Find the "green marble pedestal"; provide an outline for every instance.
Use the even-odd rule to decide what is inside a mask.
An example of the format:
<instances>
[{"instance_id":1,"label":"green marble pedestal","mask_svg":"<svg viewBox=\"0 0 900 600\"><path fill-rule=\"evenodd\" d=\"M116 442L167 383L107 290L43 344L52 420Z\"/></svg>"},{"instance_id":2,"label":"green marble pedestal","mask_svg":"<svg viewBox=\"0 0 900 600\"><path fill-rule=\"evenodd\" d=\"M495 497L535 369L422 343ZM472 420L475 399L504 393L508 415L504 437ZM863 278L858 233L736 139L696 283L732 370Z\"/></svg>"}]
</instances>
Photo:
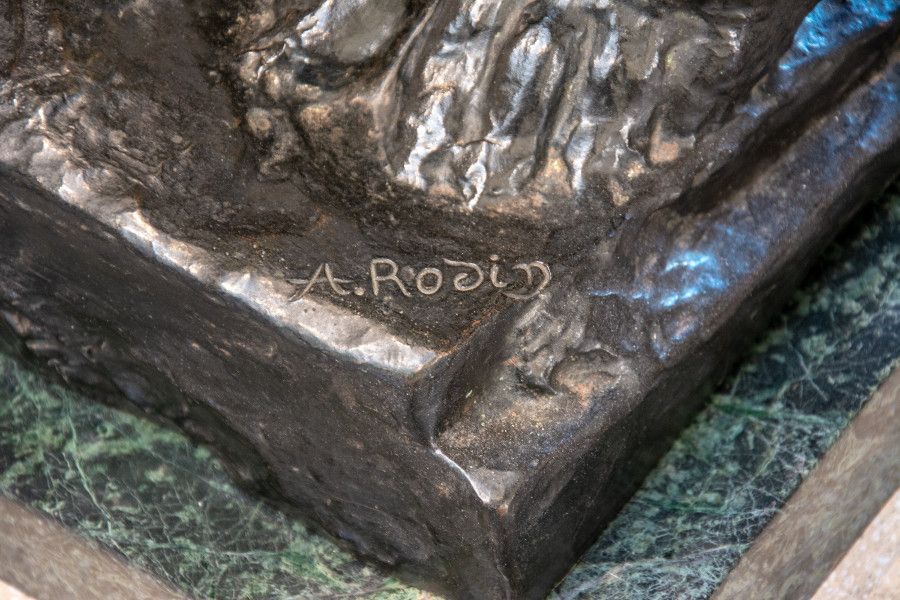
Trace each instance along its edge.
<instances>
[{"instance_id":1,"label":"green marble pedestal","mask_svg":"<svg viewBox=\"0 0 900 600\"><path fill-rule=\"evenodd\" d=\"M559 599L606 599L794 597L818 582L849 540L899 484L897 402L890 385L900 386L900 375L854 420L900 359L900 191L895 187L869 208L829 251L793 305L673 447L631 501L551 595ZM40 598L91 597L258 599L333 598L413 599L427 595L358 560L300 523L237 490L218 461L206 450L151 422L94 403L51 381L17 357L19 348L5 348L0 355L0 575ZM810 500L842 487L846 520ZM785 587L784 583L800 570L799 581Z\"/></svg>"}]
</instances>

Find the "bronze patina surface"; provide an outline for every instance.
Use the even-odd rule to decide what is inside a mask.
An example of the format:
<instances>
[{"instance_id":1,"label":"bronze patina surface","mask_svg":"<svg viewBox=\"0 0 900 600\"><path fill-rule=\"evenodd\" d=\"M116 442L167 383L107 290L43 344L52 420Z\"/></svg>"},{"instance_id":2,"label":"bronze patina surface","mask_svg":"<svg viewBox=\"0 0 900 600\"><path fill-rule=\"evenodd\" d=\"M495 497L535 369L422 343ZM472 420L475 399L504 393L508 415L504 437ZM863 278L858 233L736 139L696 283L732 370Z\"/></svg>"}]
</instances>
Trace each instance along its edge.
<instances>
[{"instance_id":1,"label":"bronze patina surface","mask_svg":"<svg viewBox=\"0 0 900 600\"><path fill-rule=\"evenodd\" d=\"M223 454L239 481L314 522L364 555L400 568L411 577L464 598L537 598L549 589L618 509L700 403L703 387L718 381L800 279L810 259L900 165L899 2L887 0L649 2L316 0L175 1L7 0L0 12L0 305L5 332L21 351L108 399L178 426Z\"/></svg>"}]
</instances>

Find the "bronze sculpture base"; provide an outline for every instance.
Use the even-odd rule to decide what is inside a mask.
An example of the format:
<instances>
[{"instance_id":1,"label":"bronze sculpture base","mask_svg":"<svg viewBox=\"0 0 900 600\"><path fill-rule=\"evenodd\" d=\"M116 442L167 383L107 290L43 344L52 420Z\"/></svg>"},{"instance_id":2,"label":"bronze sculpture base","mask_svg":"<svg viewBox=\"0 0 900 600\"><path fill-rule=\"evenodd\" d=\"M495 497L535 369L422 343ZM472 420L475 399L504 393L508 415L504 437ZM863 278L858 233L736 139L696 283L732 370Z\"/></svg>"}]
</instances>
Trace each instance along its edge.
<instances>
[{"instance_id":1,"label":"bronze sculpture base","mask_svg":"<svg viewBox=\"0 0 900 600\"><path fill-rule=\"evenodd\" d=\"M55 120L87 114L75 95L5 123L0 136L0 302L6 330L24 353L50 363L65 379L104 392L110 400L171 423L220 451L243 484L308 517L357 551L465 598L539 598L561 576L627 498L704 396L698 391L719 380L788 295L817 251L900 166L900 68L893 11L861 33L850 28L798 67L795 46L741 106L745 111L703 148L722 164L681 189L678 203L625 208L587 240L571 241L562 230L526 221L473 227L464 212L445 217L404 207L361 225L354 210L294 204L291 185L248 177L238 143L210 149L233 154L236 192L254 199L252 214L210 195L168 197L150 173L127 165L146 156L116 156L117 132L82 119L111 156L64 145ZM656 162L665 165L676 148L657 144ZM247 127L265 127L263 115L251 114ZM532 229L550 241L530 246ZM471 227L455 238L454 227Z\"/></svg>"}]
</instances>

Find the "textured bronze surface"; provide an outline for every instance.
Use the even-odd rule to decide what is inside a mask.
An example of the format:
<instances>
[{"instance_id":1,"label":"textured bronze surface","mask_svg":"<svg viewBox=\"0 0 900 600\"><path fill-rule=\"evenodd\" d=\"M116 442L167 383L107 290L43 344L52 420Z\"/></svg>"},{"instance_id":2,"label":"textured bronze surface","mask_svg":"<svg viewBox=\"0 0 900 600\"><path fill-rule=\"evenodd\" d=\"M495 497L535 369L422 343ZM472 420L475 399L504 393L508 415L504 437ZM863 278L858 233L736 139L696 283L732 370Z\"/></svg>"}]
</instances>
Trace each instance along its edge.
<instances>
[{"instance_id":1,"label":"textured bronze surface","mask_svg":"<svg viewBox=\"0 0 900 600\"><path fill-rule=\"evenodd\" d=\"M26 354L48 362L65 378L106 392L109 398L173 423L226 456L240 481L306 516L362 553L464 598L539 598L597 535L702 400L698 390L718 380L788 294L816 252L900 164L898 3L890 0L799 2L375 1L250 0L228 4L166 0L123 2L8 1L0 17L0 303L6 331Z\"/></svg>"}]
</instances>

